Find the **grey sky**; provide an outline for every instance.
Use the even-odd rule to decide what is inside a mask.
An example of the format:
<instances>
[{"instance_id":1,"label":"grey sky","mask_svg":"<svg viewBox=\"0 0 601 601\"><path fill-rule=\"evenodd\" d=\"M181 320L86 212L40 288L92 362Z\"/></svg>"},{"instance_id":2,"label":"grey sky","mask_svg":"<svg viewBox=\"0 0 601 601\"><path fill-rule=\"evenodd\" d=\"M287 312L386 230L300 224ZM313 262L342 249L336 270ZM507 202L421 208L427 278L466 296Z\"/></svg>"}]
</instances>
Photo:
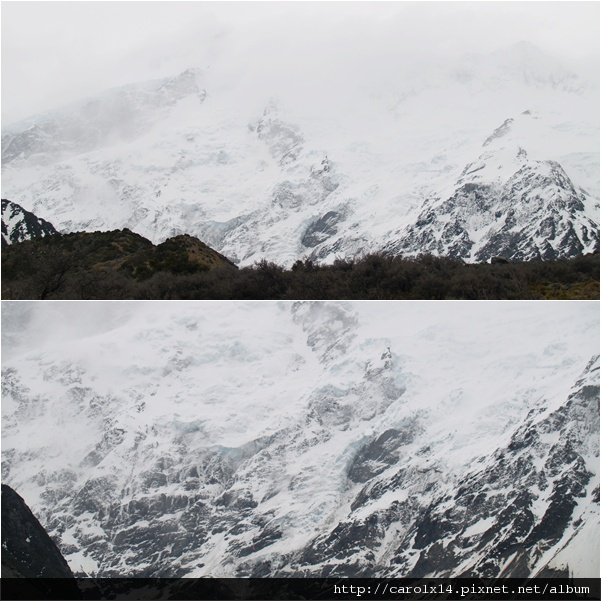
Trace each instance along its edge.
<instances>
[{"instance_id":1,"label":"grey sky","mask_svg":"<svg viewBox=\"0 0 601 601\"><path fill-rule=\"evenodd\" d=\"M25 2L2 2L2 120L8 123L116 85L174 74L192 65L220 71L235 78L251 69L259 81L286 82L286 70L298 77L331 77L333 72L341 78L364 75L379 67L382 73L393 72L401 62L419 67L420 61L443 59L471 52L488 52L524 39L569 62L597 59L599 51L599 3L593 2L243 2Z\"/></svg>"}]
</instances>

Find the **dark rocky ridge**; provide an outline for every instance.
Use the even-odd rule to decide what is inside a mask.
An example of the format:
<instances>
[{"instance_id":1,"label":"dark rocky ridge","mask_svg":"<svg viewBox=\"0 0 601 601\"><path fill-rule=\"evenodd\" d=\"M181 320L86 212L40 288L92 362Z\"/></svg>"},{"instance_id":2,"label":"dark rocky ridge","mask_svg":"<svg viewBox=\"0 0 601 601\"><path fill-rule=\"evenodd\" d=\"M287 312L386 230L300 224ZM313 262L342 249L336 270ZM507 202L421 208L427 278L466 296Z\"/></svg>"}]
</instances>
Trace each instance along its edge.
<instances>
[{"instance_id":1,"label":"dark rocky ridge","mask_svg":"<svg viewBox=\"0 0 601 601\"><path fill-rule=\"evenodd\" d=\"M2 531L2 578L73 578L73 574L58 548L52 540L20 496L9 486L2 484L2 507L1 511Z\"/></svg>"},{"instance_id":2,"label":"dark rocky ridge","mask_svg":"<svg viewBox=\"0 0 601 601\"><path fill-rule=\"evenodd\" d=\"M530 111L524 111L520 116L507 119L484 140L480 156L467 164L454 184L454 192L426 197L414 223L396 233L396 239L387 242L385 248L393 252L410 253L423 252L475 261L487 261L494 257L502 257L512 261L553 260L578 256L586 252L596 252L599 248L598 210L591 213L590 194L576 185L557 160L533 160L523 146L522 128L531 128L536 119Z\"/></svg>"},{"instance_id":3,"label":"dark rocky ridge","mask_svg":"<svg viewBox=\"0 0 601 601\"><path fill-rule=\"evenodd\" d=\"M20 496L9 486L2 484L1 521L2 533L1 574L8 586L3 587L2 596L7 599L56 599L60 598L77 599L82 598L80 590L68 565L57 546ZM17 584L12 579L19 579Z\"/></svg>"}]
</instances>

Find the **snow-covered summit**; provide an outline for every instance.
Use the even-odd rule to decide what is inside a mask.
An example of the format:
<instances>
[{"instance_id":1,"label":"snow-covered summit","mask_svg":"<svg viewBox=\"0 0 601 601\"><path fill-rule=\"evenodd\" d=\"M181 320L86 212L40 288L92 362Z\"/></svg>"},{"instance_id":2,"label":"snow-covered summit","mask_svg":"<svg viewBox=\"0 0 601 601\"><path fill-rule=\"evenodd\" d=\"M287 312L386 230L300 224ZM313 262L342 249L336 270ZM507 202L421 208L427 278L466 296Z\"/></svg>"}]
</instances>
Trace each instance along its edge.
<instances>
[{"instance_id":1,"label":"snow-covered summit","mask_svg":"<svg viewBox=\"0 0 601 601\"><path fill-rule=\"evenodd\" d=\"M459 254L468 260L485 260L494 247L512 259L571 256L594 249L598 235L599 209L598 99L595 84L538 49L514 47L496 53L465 57L448 66L423 65L416 71L399 63L399 74L385 77L374 67L369 83L347 78L338 87L325 78L320 89L261 88L240 64L219 70L219 61L208 70L188 70L175 77L119 88L56 112L5 128L3 135L3 193L32 211L47 215L61 231L128 228L156 242L181 233L195 235L243 266L264 258L287 265L304 256L327 261L386 248L410 254L427 252ZM461 223L469 217L443 207L439 225L424 232L420 224L433 208L448 201L464 185L494 185L496 190L483 208L472 206L471 224ZM524 166L541 177L551 163L566 182L566 189L553 192L507 183ZM505 210L511 204L521 216L511 231L489 217ZM548 196L561 196L572 208L558 213L546 203ZM555 232L550 239L541 223L552 223ZM503 236L507 244L486 244L496 236ZM452 235L442 232L447 225L455 230Z\"/></svg>"},{"instance_id":2,"label":"snow-covered summit","mask_svg":"<svg viewBox=\"0 0 601 601\"><path fill-rule=\"evenodd\" d=\"M506 119L484 140L480 154L477 159L468 163L453 186L436 197L427 200L415 223L397 234L398 241L389 244L388 249L409 253L428 252L471 260L484 261L493 256L504 256L509 259L526 260L576 256L588 252L599 251L598 221L595 217L597 205L591 195L582 188L577 188L558 161L547 160L536 146L530 155L528 140L545 135L538 116L527 110L519 115Z\"/></svg>"},{"instance_id":3,"label":"snow-covered summit","mask_svg":"<svg viewBox=\"0 0 601 601\"><path fill-rule=\"evenodd\" d=\"M127 85L109 90L98 96L74 103L68 106L3 127L2 142L2 162L4 166L14 161L21 163L30 161L35 164L53 164L68 158L100 148L134 140L166 116L171 107L186 98L191 98L200 105L205 100L206 92L202 85L203 75L200 69L190 68L174 77Z\"/></svg>"}]
</instances>

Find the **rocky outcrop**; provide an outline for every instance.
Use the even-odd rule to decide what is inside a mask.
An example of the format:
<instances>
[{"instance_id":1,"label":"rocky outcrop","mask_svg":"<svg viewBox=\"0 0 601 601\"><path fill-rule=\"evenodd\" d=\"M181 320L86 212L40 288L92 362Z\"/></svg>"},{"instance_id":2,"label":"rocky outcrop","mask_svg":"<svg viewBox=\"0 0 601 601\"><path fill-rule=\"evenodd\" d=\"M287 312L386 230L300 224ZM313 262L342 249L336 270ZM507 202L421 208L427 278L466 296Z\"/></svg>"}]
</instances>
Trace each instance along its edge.
<instances>
[{"instance_id":1,"label":"rocky outcrop","mask_svg":"<svg viewBox=\"0 0 601 601\"><path fill-rule=\"evenodd\" d=\"M79 599L83 598L69 567L57 546L33 514L22 498L9 486L2 484L1 514L2 536L2 576L3 582L2 593L3 599Z\"/></svg>"},{"instance_id":2,"label":"rocky outcrop","mask_svg":"<svg viewBox=\"0 0 601 601\"><path fill-rule=\"evenodd\" d=\"M56 545L19 495L9 486L2 484L2 578L74 578L71 570Z\"/></svg>"},{"instance_id":3,"label":"rocky outcrop","mask_svg":"<svg viewBox=\"0 0 601 601\"><path fill-rule=\"evenodd\" d=\"M2 220L1 224L2 240L2 248L6 246L27 240L59 234L52 224L45 220L24 209L16 203L3 198L1 202Z\"/></svg>"}]
</instances>

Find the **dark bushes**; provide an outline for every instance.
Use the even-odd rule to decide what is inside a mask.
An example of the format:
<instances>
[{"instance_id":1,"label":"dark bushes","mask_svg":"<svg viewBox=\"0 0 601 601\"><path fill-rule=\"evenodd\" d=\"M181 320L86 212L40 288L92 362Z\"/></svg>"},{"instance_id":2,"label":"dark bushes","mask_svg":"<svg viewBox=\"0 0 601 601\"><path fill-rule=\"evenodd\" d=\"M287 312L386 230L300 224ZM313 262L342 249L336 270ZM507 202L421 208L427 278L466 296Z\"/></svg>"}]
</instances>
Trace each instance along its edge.
<instances>
[{"instance_id":1,"label":"dark bushes","mask_svg":"<svg viewBox=\"0 0 601 601\"><path fill-rule=\"evenodd\" d=\"M339 259L330 265L321 265L310 260L299 260L288 270L264 260L251 267L236 269L228 262L200 264L192 260L188 252L189 242L167 244L157 252L142 238L132 237L131 232L116 232L108 240L111 252L101 245L92 246L75 237L64 237L64 245L59 247L56 239L52 242L21 243L2 251L2 291L4 299L334 299L492 299L599 298L599 254L587 255L568 260L501 264L465 264L461 260L424 255L416 258L406 258L384 254L372 254L359 259ZM134 252L121 258L117 251L127 244ZM90 256L98 259L90 263Z\"/></svg>"}]
</instances>

